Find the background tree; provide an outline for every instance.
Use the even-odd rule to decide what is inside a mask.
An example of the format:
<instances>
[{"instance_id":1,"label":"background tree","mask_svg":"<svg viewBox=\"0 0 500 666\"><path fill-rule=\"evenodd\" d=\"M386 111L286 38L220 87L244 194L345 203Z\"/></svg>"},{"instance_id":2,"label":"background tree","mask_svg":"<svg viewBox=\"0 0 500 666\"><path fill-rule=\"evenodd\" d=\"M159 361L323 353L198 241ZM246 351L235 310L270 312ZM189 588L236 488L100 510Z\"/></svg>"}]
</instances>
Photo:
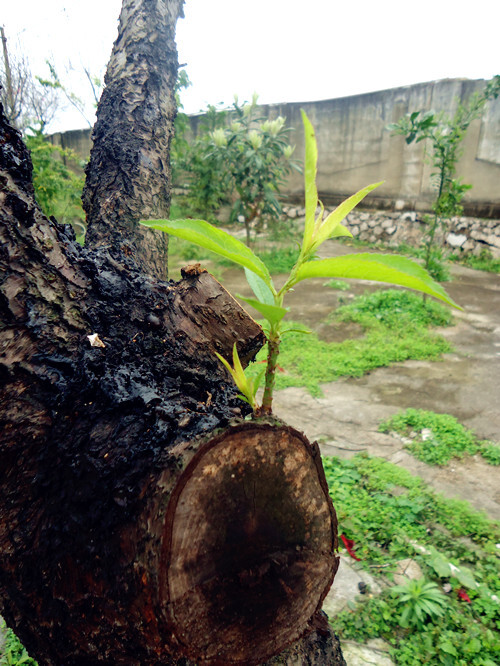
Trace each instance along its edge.
<instances>
[{"instance_id":1,"label":"background tree","mask_svg":"<svg viewBox=\"0 0 500 666\"><path fill-rule=\"evenodd\" d=\"M190 136L191 128L188 117L181 113L181 124L176 123L176 134L174 142L173 163L174 183L181 188L176 203L185 216L200 217L216 222L216 215L222 207L230 203L232 191L224 155L212 150L211 132L225 126L228 112L210 104L198 123L195 137Z\"/></svg>"},{"instance_id":2,"label":"background tree","mask_svg":"<svg viewBox=\"0 0 500 666\"><path fill-rule=\"evenodd\" d=\"M196 212L210 219L215 211L228 202L232 205L230 220L244 222L248 244L251 239L252 224L257 220L263 221L277 219L281 213L279 190L287 174L293 169L299 169L298 165L291 160L293 149L288 142L288 130L285 126L285 119L281 117L272 120L257 116L257 98L255 94L251 104L240 105L236 97L232 110L218 112L214 107L210 108L183 160L184 170L189 176L189 190L188 201Z\"/></svg>"},{"instance_id":3,"label":"background tree","mask_svg":"<svg viewBox=\"0 0 500 666\"><path fill-rule=\"evenodd\" d=\"M92 129L93 123L86 111L86 105L84 100L69 89L62 81L53 63L46 61L46 64L49 70L49 77L45 78L37 77L37 79L42 86L48 90L52 90L55 95L59 93L66 99L69 104L75 108L87 125ZM89 69L84 67L83 71L89 84L94 102L94 108L97 108L100 95L102 91L102 83L99 77L95 76L90 73Z\"/></svg>"},{"instance_id":4,"label":"background tree","mask_svg":"<svg viewBox=\"0 0 500 666\"><path fill-rule=\"evenodd\" d=\"M401 118L399 122L388 126L393 133L405 136L406 143L426 141L430 144L430 159L434 168L432 175L435 181L437 193L433 207L434 215L427 218L428 225L423 242L424 267L437 279L443 279L442 252L436 243L436 233L439 227L445 228L448 220L454 216L460 215L463 211L462 201L467 190L471 189L471 185L463 184L456 174L457 163L461 154L461 144L472 121L479 117L485 105L489 100L497 98L500 93L500 75L497 75L488 83L483 91L473 94L466 104L459 103L455 114L451 117L443 113L415 111Z\"/></svg>"},{"instance_id":5,"label":"background tree","mask_svg":"<svg viewBox=\"0 0 500 666\"><path fill-rule=\"evenodd\" d=\"M25 134L31 126L42 133L52 120L60 105L60 100L57 92L53 87L45 85L42 80L34 75L26 57L16 52L9 51L7 44L7 37L4 27L0 27L2 43L2 67L0 71L0 99L3 105L5 114L13 126L20 130Z\"/></svg>"}]
</instances>

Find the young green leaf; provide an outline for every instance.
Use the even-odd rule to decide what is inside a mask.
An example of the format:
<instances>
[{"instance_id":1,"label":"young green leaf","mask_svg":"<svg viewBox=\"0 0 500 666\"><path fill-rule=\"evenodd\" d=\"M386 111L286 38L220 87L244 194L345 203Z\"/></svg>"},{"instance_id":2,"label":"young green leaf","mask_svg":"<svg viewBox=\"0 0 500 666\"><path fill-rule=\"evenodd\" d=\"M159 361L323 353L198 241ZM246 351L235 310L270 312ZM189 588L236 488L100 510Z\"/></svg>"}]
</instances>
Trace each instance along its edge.
<instances>
[{"instance_id":1,"label":"young green leaf","mask_svg":"<svg viewBox=\"0 0 500 666\"><path fill-rule=\"evenodd\" d=\"M155 220L141 221L140 224L149 228L156 229L189 241L229 259L233 262L249 269L260 277L270 289L273 284L268 270L264 263L246 245L223 230L217 228L202 220L181 219L177 220Z\"/></svg>"},{"instance_id":2,"label":"young green leaf","mask_svg":"<svg viewBox=\"0 0 500 666\"><path fill-rule=\"evenodd\" d=\"M478 589L478 584L474 578L472 573L470 569L466 567L452 567L452 571L451 575L457 578L462 586L471 589Z\"/></svg>"},{"instance_id":3,"label":"young green leaf","mask_svg":"<svg viewBox=\"0 0 500 666\"><path fill-rule=\"evenodd\" d=\"M256 394L264 376L266 371L267 370L264 366L261 370L253 380L253 397L255 398Z\"/></svg>"},{"instance_id":4,"label":"young green leaf","mask_svg":"<svg viewBox=\"0 0 500 666\"><path fill-rule=\"evenodd\" d=\"M311 249L314 252L326 239L341 236L347 236L352 237L352 234L340 222L352 211L354 207L364 199L369 193L382 184L382 182L378 182L367 186L356 193L344 201L323 221L316 234L313 235L313 243Z\"/></svg>"},{"instance_id":5,"label":"young green leaf","mask_svg":"<svg viewBox=\"0 0 500 666\"><path fill-rule=\"evenodd\" d=\"M290 309L274 305L270 305L251 298L246 298L240 295L236 295L242 300L249 304L264 316L273 326L280 322Z\"/></svg>"},{"instance_id":6,"label":"young green leaf","mask_svg":"<svg viewBox=\"0 0 500 666\"><path fill-rule=\"evenodd\" d=\"M364 253L306 262L300 266L295 277L294 283L309 278L321 277L348 278L391 283L419 291L435 297L458 309L461 309L447 294L440 284L434 281L423 268L411 260L401 256L379 254Z\"/></svg>"},{"instance_id":7,"label":"young green leaf","mask_svg":"<svg viewBox=\"0 0 500 666\"><path fill-rule=\"evenodd\" d=\"M237 387L242 392L240 397L250 404L251 408L256 410L255 397L257 389L255 386L255 382L245 376L237 350L236 342L233 347L233 368L224 357L217 352L215 352L217 358L221 361L228 371L233 379Z\"/></svg>"},{"instance_id":8,"label":"young green leaf","mask_svg":"<svg viewBox=\"0 0 500 666\"><path fill-rule=\"evenodd\" d=\"M303 247L308 247L310 243L314 230L316 209L318 202L318 196L316 182L316 177L318 153L314 129L304 110L301 110L305 136L305 163L304 170L305 192L305 224L303 242Z\"/></svg>"},{"instance_id":9,"label":"young green leaf","mask_svg":"<svg viewBox=\"0 0 500 666\"><path fill-rule=\"evenodd\" d=\"M252 289L258 301L270 305L274 305L274 294L270 287L257 275L249 269L245 267L245 274L248 284Z\"/></svg>"}]
</instances>

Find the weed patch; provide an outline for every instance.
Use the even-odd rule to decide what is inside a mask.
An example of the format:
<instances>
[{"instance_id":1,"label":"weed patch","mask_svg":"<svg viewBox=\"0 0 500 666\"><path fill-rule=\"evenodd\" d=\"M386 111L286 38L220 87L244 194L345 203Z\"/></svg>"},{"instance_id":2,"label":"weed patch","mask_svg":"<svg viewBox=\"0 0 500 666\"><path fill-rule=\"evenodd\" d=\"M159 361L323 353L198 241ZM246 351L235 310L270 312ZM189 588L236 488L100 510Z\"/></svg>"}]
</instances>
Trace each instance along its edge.
<instances>
[{"instance_id":1,"label":"weed patch","mask_svg":"<svg viewBox=\"0 0 500 666\"><path fill-rule=\"evenodd\" d=\"M292 386L304 386L314 396L322 396L320 384L333 381L343 376L359 377L376 368L411 359L438 359L440 355L451 350L449 343L442 337L427 329L431 326L442 326L450 324L452 317L447 309L431 301L423 302L421 297L411 292L395 290L385 290L358 297L350 304L339 308L331 318L332 322L353 322L361 324L365 331L365 337L338 343L321 341L315 333L310 333L306 339L300 331L307 330L303 324L289 321L288 327L293 331L285 331L281 342L280 363L286 371L277 373L276 388L280 389ZM249 369L250 376L254 376L258 371L259 366L254 364ZM257 361L263 361L268 351L264 348L257 357Z\"/></svg>"},{"instance_id":2,"label":"weed patch","mask_svg":"<svg viewBox=\"0 0 500 666\"><path fill-rule=\"evenodd\" d=\"M453 458L462 458L466 455L473 455L479 452L489 464L496 465L500 464L500 447L492 442L479 440L474 433L466 428L450 415L415 409L411 408L397 414L380 424L379 428L381 432L395 432L411 439L404 445L415 457L429 464L438 465L446 465Z\"/></svg>"},{"instance_id":3,"label":"weed patch","mask_svg":"<svg viewBox=\"0 0 500 666\"><path fill-rule=\"evenodd\" d=\"M349 284L342 280L332 279L326 282L325 282L323 286L329 287L336 290L345 291L349 289Z\"/></svg>"},{"instance_id":4,"label":"weed patch","mask_svg":"<svg viewBox=\"0 0 500 666\"><path fill-rule=\"evenodd\" d=\"M483 249L478 256L470 255L472 254L458 255L454 254L449 257L449 260L467 266L476 270L480 270L493 273L500 273L500 259L494 259L492 253L487 249Z\"/></svg>"},{"instance_id":5,"label":"weed patch","mask_svg":"<svg viewBox=\"0 0 500 666\"><path fill-rule=\"evenodd\" d=\"M450 310L435 301L428 300L424 302L421 296L413 292L394 289L385 289L357 297L351 304L339 306L332 318L339 321L349 321L359 323L367 329L372 328L379 323L393 330L405 329L418 327L443 326L450 326L453 319Z\"/></svg>"},{"instance_id":6,"label":"weed patch","mask_svg":"<svg viewBox=\"0 0 500 666\"><path fill-rule=\"evenodd\" d=\"M292 269L297 261L299 254L299 248L294 246L295 247L279 247L260 252L259 251L255 252L267 267L271 275L288 274Z\"/></svg>"},{"instance_id":7,"label":"weed patch","mask_svg":"<svg viewBox=\"0 0 500 666\"><path fill-rule=\"evenodd\" d=\"M4 643L3 648L0 652L0 666L29 666L37 666L37 662L29 656L26 650L12 630L6 627L4 622L0 617L0 633L4 632Z\"/></svg>"},{"instance_id":8,"label":"weed patch","mask_svg":"<svg viewBox=\"0 0 500 666\"><path fill-rule=\"evenodd\" d=\"M398 664L411 665L424 662L431 665L453 666L457 665L492 666L500 649L500 641L497 630L500 626L498 543L500 539L500 524L473 510L466 502L447 499L432 491L423 480L384 460L360 454L348 461L327 457L323 461L331 496L339 517L339 531L355 542L355 548L362 567L369 569L372 575L385 574L390 578L398 559L415 558L425 575L419 586L415 583L387 589L378 596L361 596L351 610L344 611L330 621L341 637L361 641L381 637L390 643L392 656Z\"/></svg>"}]
</instances>

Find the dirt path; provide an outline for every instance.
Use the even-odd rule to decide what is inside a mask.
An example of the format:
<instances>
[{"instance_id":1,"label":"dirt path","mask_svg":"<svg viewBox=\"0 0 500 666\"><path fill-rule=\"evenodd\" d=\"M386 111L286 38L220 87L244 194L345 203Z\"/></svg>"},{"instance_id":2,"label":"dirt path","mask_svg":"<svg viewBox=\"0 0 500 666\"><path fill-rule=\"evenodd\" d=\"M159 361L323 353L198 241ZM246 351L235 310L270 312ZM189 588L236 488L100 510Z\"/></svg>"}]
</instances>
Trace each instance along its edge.
<instances>
[{"instance_id":1,"label":"dirt path","mask_svg":"<svg viewBox=\"0 0 500 666\"><path fill-rule=\"evenodd\" d=\"M423 477L437 490L448 496L466 499L478 509L483 509L493 518L500 519L500 468L485 464L479 456L452 463L445 467L432 467L418 461L405 451L400 440L377 432L380 421L409 406L453 415L482 438L500 441L500 276L480 272L459 266L452 266L453 282L444 285L449 293L465 310L456 314L456 325L441 331L456 349L438 362L410 361L379 369L359 379L347 378L323 386L324 398L313 398L302 388L289 388L277 393L275 400L275 412L287 422L305 432L309 438L319 440L324 454L348 457L361 450L383 457ZM334 340L339 332L323 322L338 302L339 293L361 293L367 289L377 289L381 285L353 283L351 292L339 292L322 287L324 280L313 280L299 284L291 296L292 316L316 330L323 339ZM229 270L224 274L223 282L231 291L245 295L250 292L240 271ZM325 253L330 255L350 253L354 250L330 241Z\"/></svg>"}]
</instances>

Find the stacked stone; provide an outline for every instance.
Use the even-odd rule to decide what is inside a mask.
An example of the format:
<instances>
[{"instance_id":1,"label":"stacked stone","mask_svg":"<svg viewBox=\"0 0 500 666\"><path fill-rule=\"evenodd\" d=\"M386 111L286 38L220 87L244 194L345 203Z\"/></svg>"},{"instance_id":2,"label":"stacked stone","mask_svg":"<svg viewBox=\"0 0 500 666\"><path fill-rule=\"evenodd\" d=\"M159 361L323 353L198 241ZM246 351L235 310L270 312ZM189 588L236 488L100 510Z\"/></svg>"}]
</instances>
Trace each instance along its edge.
<instances>
[{"instance_id":1,"label":"stacked stone","mask_svg":"<svg viewBox=\"0 0 500 666\"><path fill-rule=\"evenodd\" d=\"M425 233L426 225L425 214L414 211L400 211L392 212L377 210L355 210L347 216L346 224L355 238L364 241L372 243L380 242L388 246L397 246L404 243L415 246L420 245ZM490 251L494 258L500 258L500 220L495 220L465 217L453 217L447 222L445 230L439 229L437 239L454 252L463 253L480 254L482 250L486 249ZM304 222L305 208L289 206L283 209L285 219L293 220L294 224L300 225ZM325 216L331 211L325 209Z\"/></svg>"}]
</instances>

